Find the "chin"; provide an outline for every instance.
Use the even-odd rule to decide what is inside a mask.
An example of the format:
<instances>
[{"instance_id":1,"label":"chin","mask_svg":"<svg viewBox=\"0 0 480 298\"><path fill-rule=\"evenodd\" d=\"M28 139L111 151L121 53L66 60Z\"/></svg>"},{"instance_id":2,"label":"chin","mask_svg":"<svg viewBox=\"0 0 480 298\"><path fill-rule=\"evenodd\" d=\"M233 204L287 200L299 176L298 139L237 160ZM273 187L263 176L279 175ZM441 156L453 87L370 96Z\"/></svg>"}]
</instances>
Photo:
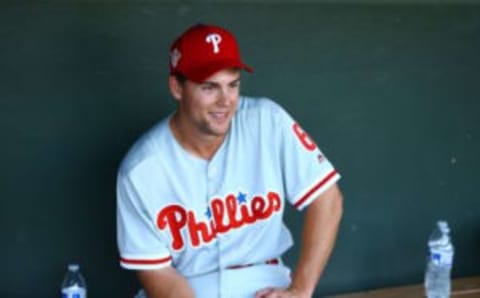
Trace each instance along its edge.
<instances>
[{"instance_id":1,"label":"chin","mask_svg":"<svg viewBox=\"0 0 480 298\"><path fill-rule=\"evenodd\" d=\"M225 125L227 126L223 126L219 127L220 126L215 127L211 127L211 133L216 136L223 136L227 134L229 129L230 125Z\"/></svg>"},{"instance_id":2,"label":"chin","mask_svg":"<svg viewBox=\"0 0 480 298\"><path fill-rule=\"evenodd\" d=\"M228 131L228 129L222 130L216 129L218 130L212 130L212 134L216 136L221 137L226 135Z\"/></svg>"},{"instance_id":3,"label":"chin","mask_svg":"<svg viewBox=\"0 0 480 298\"><path fill-rule=\"evenodd\" d=\"M227 134L231 125L231 119L228 121L223 122L225 123L216 123L214 122L209 124L209 129L211 133L218 136L222 136L226 134Z\"/></svg>"}]
</instances>

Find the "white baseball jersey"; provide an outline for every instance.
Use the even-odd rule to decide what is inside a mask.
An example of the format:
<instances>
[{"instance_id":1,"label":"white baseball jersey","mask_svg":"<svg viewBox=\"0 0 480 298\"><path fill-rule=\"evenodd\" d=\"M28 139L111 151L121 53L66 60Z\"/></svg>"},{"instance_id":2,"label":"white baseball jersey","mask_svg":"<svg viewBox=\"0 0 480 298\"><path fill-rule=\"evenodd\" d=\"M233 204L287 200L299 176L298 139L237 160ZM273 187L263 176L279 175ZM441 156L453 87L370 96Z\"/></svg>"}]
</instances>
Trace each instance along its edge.
<instances>
[{"instance_id":1,"label":"white baseball jersey","mask_svg":"<svg viewBox=\"0 0 480 298\"><path fill-rule=\"evenodd\" d=\"M121 266L128 269L144 270L173 266L192 283L199 276L215 272L235 271L232 267L242 265L260 263L279 257L293 244L291 234L283 222L283 215L286 202L300 210L304 208L339 179L339 175L306 132L279 105L268 99L240 97L238 107L225 140L210 161L195 156L184 150L174 137L169 126L171 115L155 126L138 140L124 159L119 170L117 185L117 214L118 242ZM228 280L226 276L212 279L217 281Z\"/></svg>"}]
</instances>

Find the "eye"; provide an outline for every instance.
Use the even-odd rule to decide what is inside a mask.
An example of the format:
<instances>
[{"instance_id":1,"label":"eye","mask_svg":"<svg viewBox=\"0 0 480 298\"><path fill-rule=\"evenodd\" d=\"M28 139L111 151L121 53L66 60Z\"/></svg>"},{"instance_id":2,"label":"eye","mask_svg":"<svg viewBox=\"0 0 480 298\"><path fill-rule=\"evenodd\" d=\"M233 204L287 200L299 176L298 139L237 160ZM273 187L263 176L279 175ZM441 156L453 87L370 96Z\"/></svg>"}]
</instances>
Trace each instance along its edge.
<instances>
[{"instance_id":1,"label":"eye","mask_svg":"<svg viewBox=\"0 0 480 298\"><path fill-rule=\"evenodd\" d=\"M240 81L236 81L232 83L231 82L230 86L232 89L239 88L240 84Z\"/></svg>"},{"instance_id":2,"label":"eye","mask_svg":"<svg viewBox=\"0 0 480 298\"><path fill-rule=\"evenodd\" d=\"M205 91L211 91L215 89L215 86L210 84L206 84L202 85L201 89Z\"/></svg>"}]
</instances>

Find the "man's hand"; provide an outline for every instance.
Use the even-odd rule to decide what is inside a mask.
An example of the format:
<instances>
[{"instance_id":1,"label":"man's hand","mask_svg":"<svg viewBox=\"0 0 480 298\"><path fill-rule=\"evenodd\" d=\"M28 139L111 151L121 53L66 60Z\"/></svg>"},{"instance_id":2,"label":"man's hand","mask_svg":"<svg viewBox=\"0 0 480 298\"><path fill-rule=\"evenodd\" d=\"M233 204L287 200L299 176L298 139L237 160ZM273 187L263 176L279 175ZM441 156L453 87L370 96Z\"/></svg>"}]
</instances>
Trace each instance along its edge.
<instances>
[{"instance_id":1,"label":"man's hand","mask_svg":"<svg viewBox=\"0 0 480 298\"><path fill-rule=\"evenodd\" d=\"M255 298L311 298L315 289L315 287L325 267L333 248L343 209L342 204L343 198L338 185L333 185L308 206L305 214L305 218L303 226L302 241L299 260L292 278L292 283L287 289L269 288L257 292Z\"/></svg>"}]
</instances>

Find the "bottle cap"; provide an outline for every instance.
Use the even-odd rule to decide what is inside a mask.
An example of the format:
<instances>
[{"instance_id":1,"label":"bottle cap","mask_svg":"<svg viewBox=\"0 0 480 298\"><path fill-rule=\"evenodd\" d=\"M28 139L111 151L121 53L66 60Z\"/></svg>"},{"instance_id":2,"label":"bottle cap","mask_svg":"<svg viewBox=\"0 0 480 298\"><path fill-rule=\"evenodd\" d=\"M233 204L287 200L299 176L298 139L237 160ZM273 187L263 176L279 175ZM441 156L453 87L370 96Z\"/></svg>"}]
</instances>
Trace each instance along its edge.
<instances>
[{"instance_id":1,"label":"bottle cap","mask_svg":"<svg viewBox=\"0 0 480 298\"><path fill-rule=\"evenodd\" d=\"M442 220L441 220L437 222L437 225L439 229L442 233L448 234L450 231L449 226L448 228L448 223L446 221Z\"/></svg>"}]
</instances>

